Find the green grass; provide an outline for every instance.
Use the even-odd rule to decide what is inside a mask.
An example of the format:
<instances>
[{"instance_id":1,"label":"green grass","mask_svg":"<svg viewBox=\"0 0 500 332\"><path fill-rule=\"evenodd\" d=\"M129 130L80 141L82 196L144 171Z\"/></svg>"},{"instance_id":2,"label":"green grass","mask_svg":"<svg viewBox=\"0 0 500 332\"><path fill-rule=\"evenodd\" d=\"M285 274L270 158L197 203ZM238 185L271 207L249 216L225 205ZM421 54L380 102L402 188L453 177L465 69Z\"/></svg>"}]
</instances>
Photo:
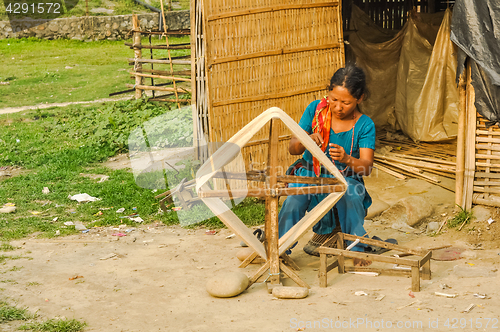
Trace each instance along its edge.
<instances>
[{"instance_id":1,"label":"green grass","mask_svg":"<svg viewBox=\"0 0 500 332\"><path fill-rule=\"evenodd\" d=\"M113 170L103 167L99 163L120 152L127 152L129 134L140 124L161 114L169 115L174 113L164 106L139 100L132 102L119 102L86 107L76 106L2 115L0 119L0 165L16 165L25 168L23 174L3 180L0 187L0 206L8 202L14 203L18 209L13 213L0 215L0 241L22 238L38 231L41 236L53 237L58 230L62 236L77 233L72 226L64 227L64 221L80 221L88 227L114 225L125 223L132 227L137 225L134 221L123 219L115 211L122 207L126 209L126 214L137 213L147 222L162 222L168 225L179 224L179 216L189 215L196 221L202 220L199 213L206 213L207 209L201 207L186 211L157 214L159 207L158 200L153 198L161 192L139 187L129 170ZM248 198L233 209L246 225L261 225L264 220L264 203ZM187 130L192 128L188 120L177 123L170 120L161 122L155 130L168 132L168 136L185 135ZM102 200L80 204L67 198L73 194L86 193ZM190 179L198 166L189 164L177 174L168 173L179 181L185 177ZM211 228L225 227L216 216L189 227L202 225ZM109 175L109 180L99 183L95 180L80 176L80 173ZM43 187L51 189L49 194L42 194ZM181 130L171 128L171 122ZM33 216L34 211L41 212Z\"/></svg>"},{"instance_id":2,"label":"green grass","mask_svg":"<svg viewBox=\"0 0 500 332\"><path fill-rule=\"evenodd\" d=\"M0 56L3 60L0 72L0 81L11 83L3 87L0 96L0 108L6 107L27 106L43 103L55 103L96 100L109 97L110 93L127 90L126 83L134 84L128 73L131 69L126 59L133 58L133 51L123 44L130 41L107 41L87 42L72 40L39 40L35 38L26 39L8 39L0 40ZM169 43L184 43L189 42L189 36L179 38L169 37ZM171 50L171 56L177 56L190 55L190 50ZM168 57L166 50L154 50L154 59ZM176 65L173 70L190 70L189 66ZM165 41L154 38L152 44L165 43ZM167 70L165 65L156 67L156 69ZM145 39L143 43L150 43ZM157 80L156 84L162 83Z\"/></svg>"},{"instance_id":3,"label":"green grass","mask_svg":"<svg viewBox=\"0 0 500 332\"><path fill-rule=\"evenodd\" d=\"M78 332L82 331L86 325L86 323L78 321L74 319L69 320L67 319L61 320L51 319L41 323L32 323L26 324L20 327L19 330L29 330L38 332Z\"/></svg>"},{"instance_id":4,"label":"green grass","mask_svg":"<svg viewBox=\"0 0 500 332\"><path fill-rule=\"evenodd\" d=\"M33 318L34 316L25 309L21 309L14 306L10 306L8 303L4 302L0 302L0 324L7 321L23 320L27 320Z\"/></svg>"},{"instance_id":5,"label":"green grass","mask_svg":"<svg viewBox=\"0 0 500 332\"><path fill-rule=\"evenodd\" d=\"M450 228L455 228L470 223L471 219L473 218L473 214L472 210L467 211L467 210L457 205L460 209L460 211L451 219L447 222L447 226Z\"/></svg>"},{"instance_id":6,"label":"green grass","mask_svg":"<svg viewBox=\"0 0 500 332\"><path fill-rule=\"evenodd\" d=\"M16 249L15 247L8 243L5 242L0 245L0 251L11 251Z\"/></svg>"},{"instance_id":7,"label":"green grass","mask_svg":"<svg viewBox=\"0 0 500 332\"><path fill-rule=\"evenodd\" d=\"M17 260L22 258L26 258L28 257L16 256L12 256L0 255L0 263L2 263L9 259L12 260Z\"/></svg>"}]
</instances>

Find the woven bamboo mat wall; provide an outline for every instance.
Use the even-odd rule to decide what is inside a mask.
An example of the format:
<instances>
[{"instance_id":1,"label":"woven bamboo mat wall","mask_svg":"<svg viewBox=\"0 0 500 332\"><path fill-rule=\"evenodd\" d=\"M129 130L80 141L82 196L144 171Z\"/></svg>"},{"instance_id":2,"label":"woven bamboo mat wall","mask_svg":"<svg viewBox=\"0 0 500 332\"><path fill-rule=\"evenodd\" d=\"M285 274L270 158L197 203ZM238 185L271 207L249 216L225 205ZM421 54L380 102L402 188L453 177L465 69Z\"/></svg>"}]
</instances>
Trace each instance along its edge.
<instances>
[{"instance_id":1,"label":"woven bamboo mat wall","mask_svg":"<svg viewBox=\"0 0 500 332\"><path fill-rule=\"evenodd\" d=\"M226 141L250 121L269 107L278 106L298 122L307 105L325 94L330 78L336 70L344 65L344 53L340 4L336 1L322 1L302 0L293 2L274 0L249 1L245 0L204 0L202 8L203 12L203 20L206 85L205 97L208 105L208 135L211 142ZM242 152L247 168L251 162L254 169L264 169L267 159L267 142L269 126L258 133ZM298 157L289 155L288 148L290 133L280 127L279 163L283 171Z\"/></svg>"},{"instance_id":2,"label":"woven bamboo mat wall","mask_svg":"<svg viewBox=\"0 0 500 332\"><path fill-rule=\"evenodd\" d=\"M478 113L476 123L476 145L474 182L473 191L473 203L497 206L500 206L500 128L496 125L491 126L487 129L486 124L487 120Z\"/></svg>"}]
</instances>

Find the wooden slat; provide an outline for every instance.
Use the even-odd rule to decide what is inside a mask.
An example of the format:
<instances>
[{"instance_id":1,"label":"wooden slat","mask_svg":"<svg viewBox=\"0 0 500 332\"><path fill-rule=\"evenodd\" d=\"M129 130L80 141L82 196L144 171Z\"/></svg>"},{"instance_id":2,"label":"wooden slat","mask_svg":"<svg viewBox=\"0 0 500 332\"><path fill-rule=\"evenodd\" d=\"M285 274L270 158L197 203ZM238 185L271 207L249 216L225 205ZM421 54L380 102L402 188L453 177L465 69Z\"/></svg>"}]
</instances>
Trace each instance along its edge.
<instances>
[{"instance_id":1,"label":"wooden slat","mask_svg":"<svg viewBox=\"0 0 500 332\"><path fill-rule=\"evenodd\" d=\"M490 138L478 136L477 135L476 140L477 142L486 143L500 143L500 138Z\"/></svg>"},{"instance_id":2,"label":"wooden slat","mask_svg":"<svg viewBox=\"0 0 500 332\"><path fill-rule=\"evenodd\" d=\"M165 91L171 91L169 92L177 91L183 93L187 92L191 92L190 89L182 88L179 87L178 89L170 88L155 86L135 85L130 84L126 84L127 87L132 88L137 88L142 90L146 90Z\"/></svg>"},{"instance_id":3,"label":"wooden slat","mask_svg":"<svg viewBox=\"0 0 500 332\"><path fill-rule=\"evenodd\" d=\"M353 258L357 258L367 260L375 260L381 262L396 264L410 266L414 266L418 267L420 263L416 260L412 260L379 255L370 254L359 252L351 251L347 251L334 248L321 248L322 253L335 255L338 256L343 256Z\"/></svg>"},{"instance_id":4,"label":"wooden slat","mask_svg":"<svg viewBox=\"0 0 500 332\"><path fill-rule=\"evenodd\" d=\"M185 44L169 45L171 46L165 45L143 45L139 44L125 43L125 45L131 47L129 48L149 49L169 49L173 50L184 49L191 49L191 45L189 44Z\"/></svg>"},{"instance_id":5,"label":"wooden slat","mask_svg":"<svg viewBox=\"0 0 500 332\"><path fill-rule=\"evenodd\" d=\"M415 167L427 169L431 169L444 172L455 173L455 168L448 165L438 165L423 161L412 161L397 157L393 157L376 153L375 154L375 160L384 160L393 161L401 164L410 166Z\"/></svg>"},{"instance_id":6,"label":"wooden slat","mask_svg":"<svg viewBox=\"0 0 500 332\"><path fill-rule=\"evenodd\" d=\"M215 58L209 62L209 67L218 64L244 60L262 57L273 56L303 52L326 49L340 48L340 43L333 43L335 44L330 44L314 46L310 46L291 49L282 49L266 51L247 54L228 57L219 58Z\"/></svg>"},{"instance_id":7,"label":"wooden slat","mask_svg":"<svg viewBox=\"0 0 500 332\"><path fill-rule=\"evenodd\" d=\"M500 137L500 131L496 131L490 130L492 131L482 130L476 130L476 134L478 135L487 135L485 136L492 135L496 136L499 135ZM480 137L482 136L478 136Z\"/></svg>"},{"instance_id":8,"label":"wooden slat","mask_svg":"<svg viewBox=\"0 0 500 332\"><path fill-rule=\"evenodd\" d=\"M491 193L500 194L500 189L490 188L486 188L477 186L473 186L473 188L474 192L489 193Z\"/></svg>"},{"instance_id":9,"label":"wooden slat","mask_svg":"<svg viewBox=\"0 0 500 332\"><path fill-rule=\"evenodd\" d=\"M173 63L171 64L186 65L191 65L191 60L171 60L149 59L135 59L129 58L126 60L130 63L135 63L133 62L142 63L149 63L164 64L168 64Z\"/></svg>"},{"instance_id":10,"label":"wooden slat","mask_svg":"<svg viewBox=\"0 0 500 332\"><path fill-rule=\"evenodd\" d=\"M438 164L445 165L449 165L454 167L456 166L456 162L433 158L428 158L424 157L414 156L404 154L394 153L390 152L388 155L401 158L417 160L426 161Z\"/></svg>"},{"instance_id":11,"label":"wooden slat","mask_svg":"<svg viewBox=\"0 0 500 332\"><path fill-rule=\"evenodd\" d=\"M403 175L388 168L384 166L377 163L373 163L373 166L379 170L387 173L399 179L403 179L402 180L406 179L406 176Z\"/></svg>"},{"instance_id":12,"label":"wooden slat","mask_svg":"<svg viewBox=\"0 0 500 332\"><path fill-rule=\"evenodd\" d=\"M500 173L484 172L476 172L475 175L475 177L480 178L489 178L500 179Z\"/></svg>"},{"instance_id":13,"label":"wooden slat","mask_svg":"<svg viewBox=\"0 0 500 332\"><path fill-rule=\"evenodd\" d=\"M226 106L227 105L242 103L251 102L261 101L273 99L277 99L303 94L325 90L326 86L322 85L303 89L296 91L291 91L283 92L279 93L265 94L249 97L235 99L229 100L225 100L212 103L214 107Z\"/></svg>"},{"instance_id":14,"label":"wooden slat","mask_svg":"<svg viewBox=\"0 0 500 332\"><path fill-rule=\"evenodd\" d=\"M130 32L136 32L140 33L144 35L190 35L190 33L191 33L189 29L175 30L170 30L165 33L166 32L158 31L144 31L137 29L135 29Z\"/></svg>"},{"instance_id":15,"label":"wooden slat","mask_svg":"<svg viewBox=\"0 0 500 332\"><path fill-rule=\"evenodd\" d=\"M275 5L271 7L264 7L254 8L246 10L236 11L213 15L208 16L207 20L211 21L228 18L232 18L240 16L272 12L285 10L302 9L337 6L340 4L336 1L332 2L315 3L307 4L295 4L279 5Z\"/></svg>"},{"instance_id":16,"label":"wooden slat","mask_svg":"<svg viewBox=\"0 0 500 332\"><path fill-rule=\"evenodd\" d=\"M500 182L494 181L474 181L474 185L477 186L500 186Z\"/></svg>"},{"instance_id":17,"label":"wooden slat","mask_svg":"<svg viewBox=\"0 0 500 332\"><path fill-rule=\"evenodd\" d=\"M172 76L155 75L149 74L145 74L137 72L130 72L131 75L135 76L146 77L163 79L174 80L187 82L191 82L191 79L178 77Z\"/></svg>"},{"instance_id":18,"label":"wooden slat","mask_svg":"<svg viewBox=\"0 0 500 332\"><path fill-rule=\"evenodd\" d=\"M144 73L148 73L160 75L170 75L170 71L158 70L152 69L154 70L148 69L139 69L141 70L137 70L137 72ZM183 70L177 70L179 71L174 71L174 75L186 76L190 76L191 75L191 71Z\"/></svg>"}]
</instances>

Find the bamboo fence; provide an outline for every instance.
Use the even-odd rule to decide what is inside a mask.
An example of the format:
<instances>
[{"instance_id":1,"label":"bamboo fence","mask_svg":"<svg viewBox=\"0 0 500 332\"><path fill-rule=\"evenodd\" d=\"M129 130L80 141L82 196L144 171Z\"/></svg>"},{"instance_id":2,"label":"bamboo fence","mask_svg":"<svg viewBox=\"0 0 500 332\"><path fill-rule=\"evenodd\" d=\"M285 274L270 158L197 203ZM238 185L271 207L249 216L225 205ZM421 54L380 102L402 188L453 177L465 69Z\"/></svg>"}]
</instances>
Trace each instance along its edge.
<instances>
[{"instance_id":1,"label":"bamboo fence","mask_svg":"<svg viewBox=\"0 0 500 332\"><path fill-rule=\"evenodd\" d=\"M134 84L127 84L126 86L135 90L135 98L140 99L145 91L151 91L153 97L148 100L170 102L176 103L179 109L183 103L191 103L191 99L180 97L191 92L190 84L192 71L178 66L191 66L191 61L190 56L173 57L170 50L191 49L191 43L170 44L168 37L174 35L185 35L191 32L183 30L168 30L167 26L163 25L164 31L147 31L141 30L140 23L136 15L132 15L133 28L132 43L126 43L124 44L134 50L134 57L127 59L129 63L133 68L130 72L131 77L135 80ZM153 43L151 39L155 36L165 37L165 43L161 44ZM154 59L155 50L167 53L167 57ZM149 44L142 44L143 37L148 37ZM163 21L165 22L163 4L161 1Z\"/></svg>"},{"instance_id":2,"label":"bamboo fence","mask_svg":"<svg viewBox=\"0 0 500 332\"><path fill-rule=\"evenodd\" d=\"M242 0L193 0L195 13L192 17L192 37L195 41L195 56L196 78L192 88L196 90L196 111L199 118L200 138L204 136L211 142L225 142L249 122L271 106L278 106L298 122L308 104L326 94L326 88L333 73L344 64L344 50L340 1L326 0L303 0L292 2L273 0L248 1ZM247 169L266 169L269 126L265 126L242 150ZM288 144L291 137L290 132L278 124L279 135L278 162L281 175L297 157L288 154Z\"/></svg>"},{"instance_id":3,"label":"bamboo fence","mask_svg":"<svg viewBox=\"0 0 500 332\"><path fill-rule=\"evenodd\" d=\"M488 120L478 113L474 104L475 100L474 88L471 84L471 72L470 59L468 59L466 68L460 78L459 86L460 96L460 109L458 129L457 156L456 199L456 204L466 209L470 209L473 204L479 204L500 207L500 129L497 124L487 127Z\"/></svg>"}]
</instances>

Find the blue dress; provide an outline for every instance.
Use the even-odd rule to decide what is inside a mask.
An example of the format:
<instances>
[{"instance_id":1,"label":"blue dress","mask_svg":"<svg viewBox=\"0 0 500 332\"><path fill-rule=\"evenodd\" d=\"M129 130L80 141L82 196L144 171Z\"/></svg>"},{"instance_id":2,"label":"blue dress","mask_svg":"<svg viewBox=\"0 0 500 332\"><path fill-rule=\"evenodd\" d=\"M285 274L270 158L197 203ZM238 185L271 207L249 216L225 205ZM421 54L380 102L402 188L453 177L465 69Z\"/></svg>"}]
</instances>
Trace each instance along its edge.
<instances>
[{"instance_id":1,"label":"blue dress","mask_svg":"<svg viewBox=\"0 0 500 332\"><path fill-rule=\"evenodd\" d=\"M365 188L362 177L347 168L346 174L351 174L345 177L348 184L346 192L336 204L342 232L359 236L364 236L366 232L363 226L367 208L371 205L372 200ZM357 121L354 128L354 139L352 141L353 130L336 133L331 129L329 142L342 146L348 155L351 150L351 142L353 141L352 155L355 159L360 157L360 148L366 148L375 149L375 126L372 120L366 115L362 115ZM288 196L279 213L279 236L281 237L299 221L304 217L305 213L311 210L329 194L316 194L314 195L302 195ZM317 234L329 234L335 229L335 217L332 208L312 229ZM312 122L319 100L311 103L306 109L298 125L309 134L312 134ZM314 171L305 166L295 170L295 175L315 177ZM302 157L308 164L313 165L312 154L306 149ZM342 171L347 165L334 160L337 168ZM356 251L363 251L364 244L359 244L351 250ZM295 187L308 186L308 184L294 184L290 183L288 187ZM333 177L332 174L321 174L321 177ZM328 147L325 153L329 157Z\"/></svg>"}]
</instances>

